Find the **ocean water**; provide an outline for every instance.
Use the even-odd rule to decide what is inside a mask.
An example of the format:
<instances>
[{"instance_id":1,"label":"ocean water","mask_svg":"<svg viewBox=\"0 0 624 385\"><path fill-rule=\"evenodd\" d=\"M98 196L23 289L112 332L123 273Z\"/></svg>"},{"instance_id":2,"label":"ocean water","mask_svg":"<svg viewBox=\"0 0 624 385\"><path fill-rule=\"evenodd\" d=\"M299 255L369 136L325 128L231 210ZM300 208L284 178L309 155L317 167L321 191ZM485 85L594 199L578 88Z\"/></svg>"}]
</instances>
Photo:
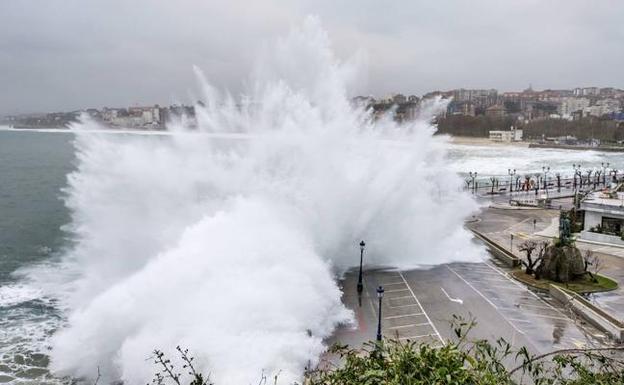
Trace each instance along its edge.
<instances>
[{"instance_id":1,"label":"ocean water","mask_svg":"<svg viewBox=\"0 0 624 385\"><path fill-rule=\"evenodd\" d=\"M53 263L60 258L69 243L62 226L69 222L69 216L61 197L67 174L73 169L74 153L71 142L73 135L66 133L20 132L0 131L0 383L13 382L44 382L50 378L47 370L48 362L49 336L59 327L61 316L55 298L44 295L41 289L30 284L23 269Z\"/></svg>"},{"instance_id":2,"label":"ocean water","mask_svg":"<svg viewBox=\"0 0 624 385\"><path fill-rule=\"evenodd\" d=\"M58 131L20 131L0 130L0 383L62 383L70 380L51 376L48 370L52 346L51 335L66 324L68 311L55 295L50 295L49 289L41 286L44 281L56 282L63 273L59 266L62 256L74 247L73 233L64 227L73 222L64 201L67 195L68 175L76 171L77 165L76 151L73 144L75 137L74 133ZM613 166L622 168L620 154L586 151L580 152L565 150L530 149L514 146L483 146L447 144L444 166L437 172L462 173L468 170L477 170L482 174L504 175L507 167L517 168L519 173L532 173L540 171L543 164L551 165L553 172L567 173L573 163L581 163L589 167L599 167L601 162L610 162ZM144 140L132 135L109 134L108 144L123 146ZM33 284L30 273L37 270L39 281ZM161 138L151 138L152 143L163 142ZM51 276L44 276L47 270Z\"/></svg>"},{"instance_id":3,"label":"ocean water","mask_svg":"<svg viewBox=\"0 0 624 385\"><path fill-rule=\"evenodd\" d=\"M73 246L72 234L63 228L71 222L70 214L64 203L67 176L77 168L73 133L58 131L0 131L0 378L0 383L56 383L70 381L65 379L52 377L48 371L51 335L66 322L66 313L56 297L30 281L29 272L36 268L39 275L50 266L50 281L55 281L61 272L58 268L59 259ZM449 173L461 173L468 170L477 170L483 174L504 174L507 167L515 167L521 172L531 173L540 171L542 164L548 164L556 171L566 173L572 163L582 163L590 167L599 167L601 161L620 167L621 158L618 154L587 151L579 152L563 150L530 149L512 146L482 146L449 144L444 167ZM122 141L131 140L132 135L110 134Z\"/></svg>"}]
</instances>

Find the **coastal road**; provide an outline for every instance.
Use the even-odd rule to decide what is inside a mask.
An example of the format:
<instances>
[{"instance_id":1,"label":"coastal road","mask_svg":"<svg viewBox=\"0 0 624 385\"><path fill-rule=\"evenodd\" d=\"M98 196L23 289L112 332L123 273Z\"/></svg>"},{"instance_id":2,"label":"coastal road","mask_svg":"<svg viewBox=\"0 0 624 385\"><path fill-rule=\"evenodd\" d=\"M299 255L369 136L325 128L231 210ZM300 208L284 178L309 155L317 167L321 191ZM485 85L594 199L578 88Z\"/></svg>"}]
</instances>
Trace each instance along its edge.
<instances>
[{"instance_id":1,"label":"coastal road","mask_svg":"<svg viewBox=\"0 0 624 385\"><path fill-rule=\"evenodd\" d=\"M386 291L382 303L382 329L384 337L423 342L439 346L455 338L450 322L454 315L476 319L477 324L470 334L470 339L483 338L493 341L502 336L516 348L525 346L533 353L540 353L563 348L574 348L600 346L609 344L608 339L600 332L584 324L555 302L540 296L508 277L503 267L497 266L494 260L478 263L456 263L409 271L381 270L367 270L364 276L365 293L359 299L356 290L357 274L348 274L343 281L344 303L355 312L358 323L357 327L341 327L329 342L342 342L354 347L375 338L377 325L378 304L375 289L381 284Z\"/></svg>"}]
</instances>

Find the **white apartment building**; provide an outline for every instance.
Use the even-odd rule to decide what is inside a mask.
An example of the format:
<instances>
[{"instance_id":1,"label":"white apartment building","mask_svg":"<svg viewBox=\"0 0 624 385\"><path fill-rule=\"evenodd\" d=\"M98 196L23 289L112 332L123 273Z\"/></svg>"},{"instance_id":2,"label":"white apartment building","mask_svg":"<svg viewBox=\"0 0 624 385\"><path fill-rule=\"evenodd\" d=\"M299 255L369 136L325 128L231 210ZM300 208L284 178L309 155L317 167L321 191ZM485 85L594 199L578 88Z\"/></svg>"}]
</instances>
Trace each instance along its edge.
<instances>
[{"instance_id":1,"label":"white apartment building","mask_svg":"<svg viewBox=\"0 0 624 385\"><path fill-rule=\"evenodd\" d=\"M559 114L564 118L571 118L572 114L577 111L585 111L585 109L589 107L591 101L587 98L570 97L566 97L561 99L561 103L559 106Z\"/></svg>"},{"instance_id":2,"label":"white apartment building","mask_svg":"<svg viewBox=\"0 0 624 385\"><path fill-rule=\"evenodd\" d=\"M515 129L511 128L513 129L507 131L505 130L495 130L489 131L489 139L494 142L498 142L509 143L515 141L521 141L523 137L523 130L519 129Z\"/></svg>"},{"instance_id":3,"label":"white apartment building","mask_svg":"<svg viewBox=\"0 0 624 385\"><path fill-rule=\"evenodd\" d=\"M597 116L598 117L607 114L618 112L621 110L620 102L615 99L602 99L597 101L596 101L595 105L587 107L583 110L585 115Z\"/></svg>"}]
</instances>

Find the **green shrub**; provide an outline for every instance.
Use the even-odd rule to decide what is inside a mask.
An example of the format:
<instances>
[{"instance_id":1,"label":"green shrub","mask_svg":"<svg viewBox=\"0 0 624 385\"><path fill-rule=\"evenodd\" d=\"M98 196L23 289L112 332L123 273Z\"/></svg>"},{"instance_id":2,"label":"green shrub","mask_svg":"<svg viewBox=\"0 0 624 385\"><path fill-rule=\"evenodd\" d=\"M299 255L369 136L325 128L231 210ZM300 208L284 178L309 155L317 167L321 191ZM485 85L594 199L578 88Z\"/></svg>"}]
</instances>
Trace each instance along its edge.
<instances>
[{"instance_id":1,"label":"green shrub","mask_svg":"<svg viewBox=\"0 0 624 385\"><path fill-rule=\"evenodd\" d=\"M381 343L369 342L361 349L353 349L343 345L334 345L329 352L334 358L340 358L340 365L322 362L318 368L307 372L305 383L312 385L427 385L431 384L466 385L558 384L565 385L583 385L587 384L620 385L624 383L624 347L581 349L564 349L536 356L530 354L526 348L514 349L508 342L501 338L492 343L487 340L467 340L468 332L477 324L472 320L468 321L453 315L452 327L456 338L441 347L411 341L385 340ZM213 385L209 378L197 372L193 366L193 358L189 356L187 350L177 348L185 365L181 368L188 374L181 375L161 351L154 351L154 362L160 368L151 384L158 385L172 384ZM263 373L260 378L260 385L267 385L267 378ZM273 376L272 383L279 384L279 376Z\"/></svg>"}]
</instances>

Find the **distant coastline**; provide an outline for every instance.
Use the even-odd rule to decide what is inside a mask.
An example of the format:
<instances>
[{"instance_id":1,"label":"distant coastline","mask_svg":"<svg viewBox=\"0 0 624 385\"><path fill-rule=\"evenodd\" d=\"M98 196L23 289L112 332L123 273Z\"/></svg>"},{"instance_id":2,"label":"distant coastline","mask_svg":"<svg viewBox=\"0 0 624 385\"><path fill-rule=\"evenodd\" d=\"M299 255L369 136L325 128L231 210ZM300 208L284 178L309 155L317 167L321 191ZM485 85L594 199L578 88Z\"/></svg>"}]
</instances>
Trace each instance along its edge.
<instances>
[{"instance_id":1,"label":"distant coastline","mask_svg":"<svg viewBox=\"0 0 624 385\"><path fill-rule=\"evenodd\" d=\"M624 146L620 147L612 146L593 146L573 145L550 143L531 143L527 146L530 148L548 148L561 149L580 150L585 151L590 150L594 151L611 152L624 152Z\"/></svg>"},{"instance_id":2,"label":"distant coastline","mask_svg":"<svg viewBox=\"0 0 624 385\"><path fill-rule=\"evenodd\" d=\"M462 145L487 146L491 146L504 147L508 146L523 147L528 147L530 143L526 142L494 142L488 138L482 137L456 136L449 135L449 141L451 144Z\"/></svg>"}]
</instances>

